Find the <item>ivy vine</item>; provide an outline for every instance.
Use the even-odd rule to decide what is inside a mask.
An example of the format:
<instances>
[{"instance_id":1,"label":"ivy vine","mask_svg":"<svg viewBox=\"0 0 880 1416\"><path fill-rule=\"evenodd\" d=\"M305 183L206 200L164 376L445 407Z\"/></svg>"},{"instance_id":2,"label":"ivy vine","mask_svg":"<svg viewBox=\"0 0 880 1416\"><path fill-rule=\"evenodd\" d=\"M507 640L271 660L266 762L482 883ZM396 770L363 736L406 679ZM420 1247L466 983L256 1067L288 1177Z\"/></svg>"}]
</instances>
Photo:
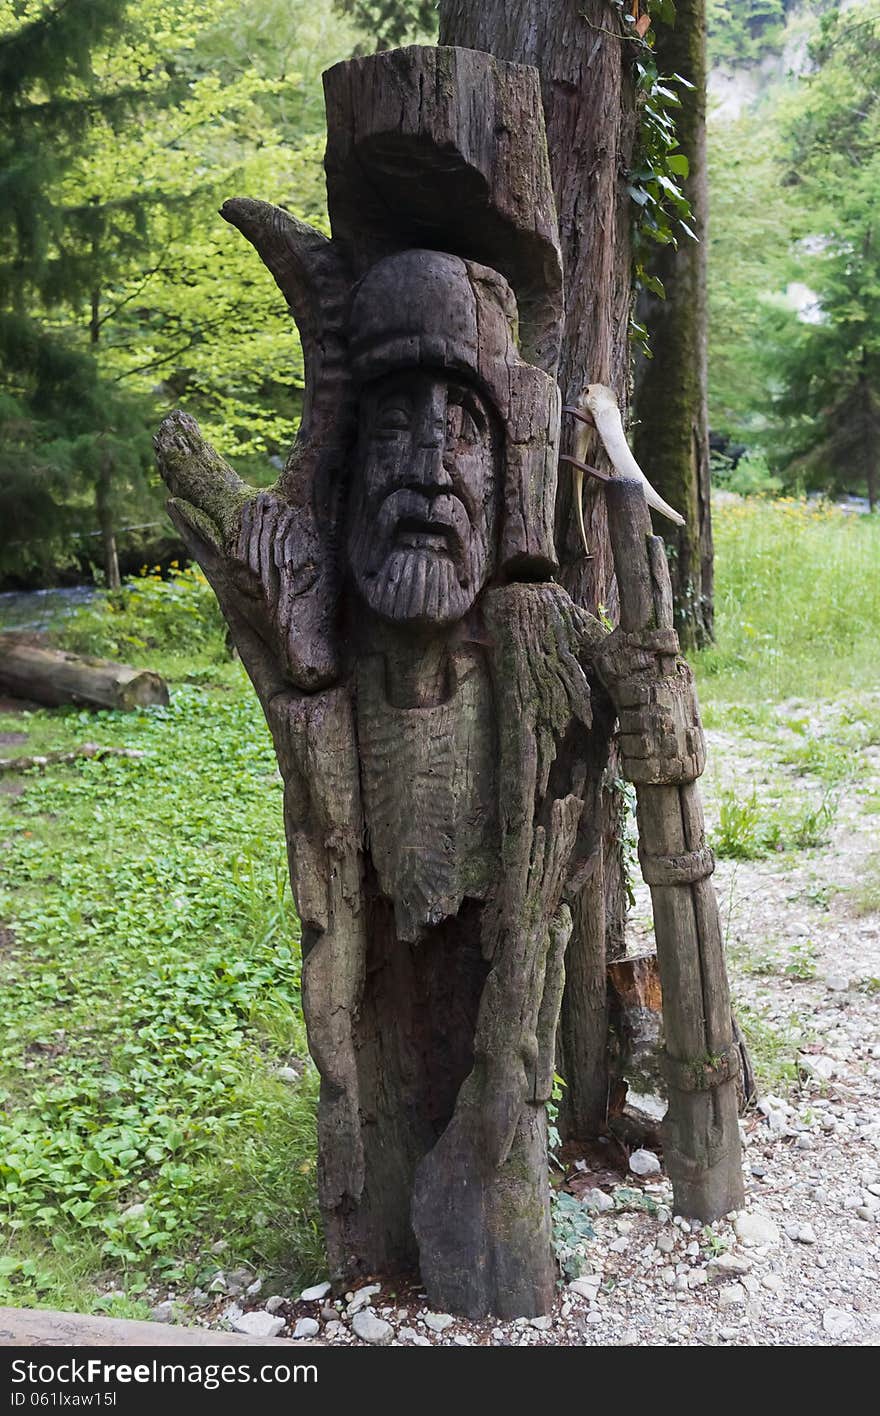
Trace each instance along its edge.
<instances>
[{"instance_id":1,"label":"ivy vine","mask_svg":"<svg viewBox=\"0 0 880 1416\"><path fill-rule=\"evenodd\" d=\"M663 284L647 270L651 244L677 244L680 235L697 241L692 225L692 210L682 186L690 171L687 156L679 151L675 109L682 107L678 89L694 87L681 74L660 75L654 53L653 21L671 24L675 18L675 0L647 0L647 8L642 12L639 0L608 0L625 26L625 33L635 47L634 68L638 122L637 140L627 188L633 207L632 253L635 292L645 289L665 299ZM647 330L631 317L631 337L644 354L650 357Z\"/></svg>"}]
</instances>

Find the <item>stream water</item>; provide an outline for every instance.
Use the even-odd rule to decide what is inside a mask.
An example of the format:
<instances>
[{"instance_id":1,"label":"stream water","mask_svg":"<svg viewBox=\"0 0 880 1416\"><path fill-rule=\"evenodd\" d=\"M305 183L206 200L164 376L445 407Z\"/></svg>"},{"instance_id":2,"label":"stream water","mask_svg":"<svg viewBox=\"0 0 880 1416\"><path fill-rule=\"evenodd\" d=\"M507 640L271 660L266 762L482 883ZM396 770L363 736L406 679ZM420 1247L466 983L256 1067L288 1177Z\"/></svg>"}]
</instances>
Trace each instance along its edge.
<instances>
[{"instance_id":1,"label":"stream water","mask_svg":"<svg viewBox=\"0 0 880 1416\"><path fill-rule=\"evenodd\" d=\"M90 584L77 586L29 591L12 591L0 593L0 632L10 630L40 632L52 627L57 621L94 597L96 588Z\"/></svg>"}]
</instances>

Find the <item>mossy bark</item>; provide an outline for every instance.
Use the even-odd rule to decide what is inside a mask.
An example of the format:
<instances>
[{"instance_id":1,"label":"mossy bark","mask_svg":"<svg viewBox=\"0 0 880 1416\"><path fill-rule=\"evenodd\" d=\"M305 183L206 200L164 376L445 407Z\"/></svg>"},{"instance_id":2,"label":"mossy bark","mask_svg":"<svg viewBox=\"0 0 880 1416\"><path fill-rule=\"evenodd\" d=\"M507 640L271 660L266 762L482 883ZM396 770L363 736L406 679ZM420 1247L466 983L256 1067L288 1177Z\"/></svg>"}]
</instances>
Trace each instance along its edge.
<instances>
[{"instance_id":1,"label":"mossy bark","mask_svg":"<svg viewBox=\"0 0 880 1416\"><path fill-rule=\"evenodd\" d=\"M678 0L674 26L658 23L655 54L661 74L682 76L692 87L680 87L681 108L675 110L680 150L687 156L690 170L683 187L691 205L696 241L681 233L677 246L657 246L649 270L663 284L666 299L647 293L640 302L640 318L649 331L652 358L640 360L636 380L634 445L637 459L658 492L687 519L685 526L675 531L664 523L663 532L669 551L677 630L684 645L702 645L713 638L713 553L710 506L707 395L707 300L706 277L708 204L706 157L706 31L705 0Z\"/></svg>"}]
</instances>

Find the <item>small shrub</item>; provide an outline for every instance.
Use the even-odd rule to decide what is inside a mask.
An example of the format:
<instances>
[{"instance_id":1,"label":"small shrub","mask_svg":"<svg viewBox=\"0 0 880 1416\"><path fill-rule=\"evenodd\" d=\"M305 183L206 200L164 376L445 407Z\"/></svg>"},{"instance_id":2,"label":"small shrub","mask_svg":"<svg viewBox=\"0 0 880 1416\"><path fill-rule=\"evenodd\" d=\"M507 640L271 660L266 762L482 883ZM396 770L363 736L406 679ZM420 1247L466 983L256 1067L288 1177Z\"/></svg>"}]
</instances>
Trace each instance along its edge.
<instances>
[{"instance_id":1,"label":"small shrub","mask_svg":"<svg viewBox=\"0 0 880 1416\"><path fill-rule=\"evenodd\" d=\"M769 854L794 849L807 849L826 843L836 816L836 804L826 792L818 804L811 801L796 801L788 807L769 802L764 806L758 796L757 789L753 788L749 796L743 798L730 788L721 793L718 826L712 837L712 844L717 856L741 860L759 859Z\"/></svg>"},{"instance_id":2,"label":"small shrub","mask_svg":"<svg viewBox=\"0 0 880 1416\"><path fill-rule=\"evenodd\" d=\"M552 1245L562 1273L567 1280L575 1279L583 1274L585 1254L584 1249L585 1242L595 1237L595 1231L587 1208L575 1197L564 1191L557 1191L551 1197L552 1219Z\"/></svg>"},{"instance_id":3,"label":"small shrub","mask_svg":"<svg viewBox=\"0 0 880 1416\"><path fill-rule=\"evenodd\" d=\"M719 856L742 860L755 859L765 854L767 849L761 826L761 814L755 789L748 798L740 798L732 789L722 792L719 816L719 824L713 840L715 851Z\"/></svg>"},{"instance_id":4,"label":"small shrub","mask_svg":"<svg viewBox=\"0 0 880 1416\"><path fill-rule=\"evenodd\" d=\"M174 562L166 579L157 567L125 582L120 590L99 593L93 601L75 611L65 622L59 636L62 646L74 652L114 658L136 656L146 650L177 654L219 662L229 657L225 636L225 625L214 594L202 572L196 567L180 567Z\"/></svg>"}]
</instances>

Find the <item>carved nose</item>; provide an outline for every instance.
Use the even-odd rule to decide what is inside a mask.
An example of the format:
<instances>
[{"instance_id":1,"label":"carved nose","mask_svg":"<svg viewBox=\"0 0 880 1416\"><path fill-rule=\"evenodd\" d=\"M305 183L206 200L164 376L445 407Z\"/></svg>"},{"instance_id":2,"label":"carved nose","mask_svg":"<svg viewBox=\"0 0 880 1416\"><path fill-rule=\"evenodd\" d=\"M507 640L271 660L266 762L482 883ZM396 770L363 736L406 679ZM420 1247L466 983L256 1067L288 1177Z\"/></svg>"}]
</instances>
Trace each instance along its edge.
<instances>
[{"instance_id":1,"label":"carved nose","mask_svg":"<svg viewBox=\"0 0 880 1416\"><path fill-rule=\"evenodd\" d=\"M415 461L416 465L414 469L415 479L419 485L449 488L452 484L452 476L444 461L445 448L442 442L433 441L421 445L418 449Z\"/></svg>"}]
</instances>

